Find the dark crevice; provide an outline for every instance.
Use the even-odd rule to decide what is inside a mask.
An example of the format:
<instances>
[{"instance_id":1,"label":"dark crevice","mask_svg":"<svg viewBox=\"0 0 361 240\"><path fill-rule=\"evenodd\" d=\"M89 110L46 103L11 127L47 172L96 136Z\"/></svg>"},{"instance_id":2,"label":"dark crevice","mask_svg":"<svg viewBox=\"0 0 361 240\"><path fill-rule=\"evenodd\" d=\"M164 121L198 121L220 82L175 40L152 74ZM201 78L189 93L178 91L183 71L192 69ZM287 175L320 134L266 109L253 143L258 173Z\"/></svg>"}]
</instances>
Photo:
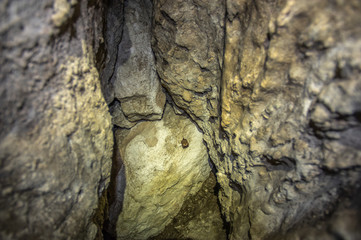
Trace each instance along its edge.
<instances>
[{"instance_id":1,"label":"dark crevice","mask_svg":"<svg viewBox=\"0 0 361 240\"><path fill-rule=\"evenodd\" d=\"M125 174L125 170L124 165L121 158L117 142L114 136L114 143L115 141L113 155L111 172L110 181L107 191L107 197L108 203L106 211L107 213L106 217L104 220L102 232L103 232L104 239L116 239L116 225L118 217L122 209L122 205L123 203L126 184Z\"/></svg>"},{"instance_id":2,"label":"dark crevice","mask_svg":"<svg viewBox=\"0 0 361 240\"><path fill-rule=\"evenodd\" d=\"M223 223L222 229L223 228L225 230L226 234L226 239L228 240L231 232L231 224L230 222L226 220L226 216L222 213L221 208L222 210L222 206L218 197L217 198L217 203L220 213ZM220 193L221 189L221 187L218 181L217 181L214 187L214 193L217 197ZM216 173L217 171L215 168L215 172L214 174L216 177Z\"/></svg>"},{"instance_id":3,"label":"dark crevice","mask_svg":"<svg viewBox=\"0 0 361 240\"><path fill-rule=\"evenodd\" d=\"M296 167L296 160L288 157L281 157L280 159L276 159L270 156L266 155L264 156L263 157L263 161L268 171L280 170L289 171L294 170Z\"/></svg>"},{"instance_id":4,"label":"dark crevice","mask_svg":"<svg viewBox=\"0 0 361 240\"><path fill-rule=\"evenodd\" d=\"M105 34L105 42L100 46L99 50L96 54L96 62L98 69L101 73L102 89L103 95L109 95L109 91L112 87L112 78L115 77L117 64L122 64L122 62L127 60L122 46L122 42L127 36L127 29L125 25L124 12L124 7L127 1L119 1L117 4L115 0L108 0L105 4ZM115 136L110 181L108 188L102 194L99 200L98 208L96 212L93 220L98 227L98 232L96 240L104 239L105 240L113 240L117 239L116 226L118 217L122 210L122 206L126 184L125 173L125 167L122 161ZM162 89L166 96L168 103L179 108L183 111L183 115L193 122L199 131L203 133L203 129L198 125L201 120L189 111L189 109L183 106L178 106L173 99L173 95L162 85ZM220 184L214 179L215 183L210 192L213 196L213 209L221 210L219 199L216 197L220 190ZM110 109L115 105L119 104L119 100L114 97L104 96ZM223 228L228 237L231 227L230 223L226 221L224 216L220 214L223 221ZM167 22L176 27L176 22L165 11L160 12ZM202 97L212 91L212 87L200 92L191 92L194 94ZM111 22L114 17L119 17L118 22L122 28L115 29ZM213 162L209 161L212 171L213 178L216 172L216 168ZM211 70L196 63L202 72L211 72ZM175 46L184 51L189 52L188 48L184 46ZM217 122L217 118L213 117L210 121ZM114 135L118 127L114 125ZM207 196L203 201L210 201ZM188 209L187 203L184 203L184 207ZM222 107L218 106L219 114ZM154 58L156 60L155 54L152 46ZM201 211L195 207L195 212ZM168 65L167 60L162 60ZM217 89L221 92L221 86ZM184 239L182 238L173 238L176 239ZM157 71L159 79L161 79ZM137 121L140 122L147 120Z\"/></svg>"},{"instance_id":5,"label":"dark crevice","mask_svg":"<svg viewBox=\"0 0 361 240\"><path fill-rule=\"evenodd\" d=\"M115 68L118 61L119 47L123 35L124 15L124 6L123 1L113 0L108 0L104 2L104 20L105 18L103 29L104 42L100 44L100 46L96 54L96 66L100 74L102 93L107 103L110 111L112 106L116 104L118 100L111 97L109 97L109 91L112 87L111 80L115 72ZM122 203L125 190L125 170L120 155L117 143L115 137L115 131L116 127L114 125L113 130L113 153L109 187L103 191L98 201L98 207L93 216L93 221L98 228L95 240L100 240L104 239L109 240L114 240L117 238L116 233L116 225L117 219L122 209Z\"/></svg>"},{"instance_id":6,"label":"dark crevice","mask_svg":"<svg viewBox=\"0 0 361 240\"><path fill-rule=\"evenodd\" d=\"M165 11L161 10L160 12L166 21L172 25L175 26L177 25L175 20L170 17Z\"/></svg>"},{"instance_id":7,"label":"dark crevice","mask_svg":"<svg viewBox=\"0 0 361 240\"><path fill-rule=\"evenodd\" d=\"M104 62L99 63L95 63L102 67L99 69L102 89L102 92L107 103L111 102L113 100L112 96L108 96L111 91L109 90L112 86L112 79L115 73L115 68L118 61L119 50L119 46L123 37L124 31L124 1L114 0L106 0L104 6L105 7L104 14L104 33L103 31L104 38L103 49L103 53L98 52L97 56L105 55L100 59Z\"/></svg>"}]
</instances>

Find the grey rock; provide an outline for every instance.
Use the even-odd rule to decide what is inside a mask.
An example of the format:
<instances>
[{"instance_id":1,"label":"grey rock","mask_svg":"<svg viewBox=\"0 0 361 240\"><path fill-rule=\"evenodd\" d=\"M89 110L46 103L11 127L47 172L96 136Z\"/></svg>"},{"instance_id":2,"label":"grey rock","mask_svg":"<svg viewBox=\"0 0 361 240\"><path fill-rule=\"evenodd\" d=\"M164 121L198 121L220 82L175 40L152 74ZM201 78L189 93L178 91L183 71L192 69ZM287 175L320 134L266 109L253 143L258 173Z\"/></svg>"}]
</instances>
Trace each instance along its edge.
<instances>
[{"instance_id":1,"label":"grey rock","mask_svg":"<svg viewBox=\"0 0 361 240\"><path fill-rule=\"evenodd\" d=\"M219 113L218 108L220 87L221 69L223 61L223 44L225 8L223 1L218 0L214 1L186 1L178 0L174 1L158 0L154 2L154 15L152 31L153 35L153 49L155 53L157 70L163 85L169 92L172 98L177 105L191 113L195 121L198 117L205 121L211 118L217 118Z\"/></svg>"},{"instance_id":2,"label":"grey rock","mask_svg":"<svg viewBox=\"0 0 361 240\"><path fill-rule=\"evenodd\" d=\"M279 1L253 0L235 1L176 0L92 1L78 0L10 1L0 2L0 81L0 239L92 239L99 235L101 220L95 225L91 220L98 201L108 184L113 146L112 123L121 127L117 132L119 154L114 157L113 191L116 196L109 209L110 233L116 224L118 239L145 239L161 232L176 215L187 197L196 193L209 173L208 156L214 165L220 189L218 197L224 219L230 223L228 239L254 239L333 238L360 239L360 230L356 223L360 221L361 131L360 104L361 40L360 20L361 4L359 0ZM207 218L219 220L215 211L199 215L177 228L183 237L206 239L199 231L201 227L215 227ZM168 105L163 116L165 97L162 87L167 91L168 102L175 104L176 115ZM113 116L111 123L107 103ZM188 139L188 144L181 144L183 138Z\"/></svg>"},{"instance_id":3,"label":"grey rock","mask_svg":"<svg viewBox=\"0 0 361 240\"><path fill-rule=\"evenodd\" d=\"M0 239L92 239L96 232L92 219L93 211L97 205L99 195L106 187L109 181L113 140L111 121L107 106L102 95L98 72L95 66L95 56L100 48L103 24L102 19L103 15L101 2L95 0L92 5L85 1L29 1L1 1L0 6L1 69L0 74L0 190Z\"/></svg>"},{"instance_id":4,"label":"grey rock","mask_svg":"<svg viewBox=\"0 0 361 240\"><path fill-rule=\"evenodd\" d=\"M124 7L124 24L122 38L119 46L118 57L115 69L113 82L115 98L119 100L121 105L122 111L129 121L136 121L144 119L149 120L161 119L165 102L165 95L162 90L155 68L154 58L150 43L151 35L151 26L152 2L149 0L137 0L133 1L126 1Z\"/></svg>"},{"instance_id":5,"label":"grey rock","mask_svg":"<svg viewBox=\"0 0 361 240\"><path fill-rule=\"evenodd\" d=\"M124 0L108 0L104 2L104 15L105 27L104 36L101 36L104 40L103 46L104 50L104 54L100 55L100 59L96 60L100 64L99 69L101 69L100 74L102 89L103 94L107 104L111 104L114 100L114 88L115 70L117 62L119 49L119 45L121 41L123 35L124 23Z\"/></svg>"},{"instance_id":6,"label":"grey rock","mask_svg":"<svg viewBox=\"0 0 361 240\"><path fill-rule=\"evenodd\" d=\"M119 127L123 128L127 128L129 129L133 127L138 123L136 122L130 122L124 114L121 108L121 106L119 102L118 101L114 101L114 102L110 107L110 112L112 116L112 120L113 124Z\"/></svg>"}]
</instances>

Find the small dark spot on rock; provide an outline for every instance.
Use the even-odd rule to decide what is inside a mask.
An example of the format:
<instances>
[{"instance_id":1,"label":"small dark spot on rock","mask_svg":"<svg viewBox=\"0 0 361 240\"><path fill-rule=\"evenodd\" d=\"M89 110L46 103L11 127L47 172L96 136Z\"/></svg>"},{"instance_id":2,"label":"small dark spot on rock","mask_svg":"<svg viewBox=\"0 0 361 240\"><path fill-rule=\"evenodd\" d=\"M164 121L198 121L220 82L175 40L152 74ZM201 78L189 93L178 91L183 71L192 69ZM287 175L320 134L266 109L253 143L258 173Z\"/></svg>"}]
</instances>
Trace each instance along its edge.
<instances>
[{"instance_id":1,"label":"small dark spot on rock","mask_svg":"<svg viewBox=\"0 0 361 240\"><path fill-rule=\"evenodd\" d=\"M189 144L188 140L183 138L181 142L183 148L187 148L189 145Z\"/></svg>"}]
</instances>

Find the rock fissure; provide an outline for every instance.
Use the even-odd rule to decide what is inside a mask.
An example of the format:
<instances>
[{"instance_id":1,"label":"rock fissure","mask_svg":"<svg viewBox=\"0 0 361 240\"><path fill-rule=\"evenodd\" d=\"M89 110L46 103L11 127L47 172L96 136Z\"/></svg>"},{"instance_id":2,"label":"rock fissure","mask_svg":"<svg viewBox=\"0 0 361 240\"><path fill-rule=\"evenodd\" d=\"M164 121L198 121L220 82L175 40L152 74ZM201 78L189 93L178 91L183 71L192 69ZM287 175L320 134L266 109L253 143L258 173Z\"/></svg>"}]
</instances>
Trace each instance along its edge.
<instances>
[{"instance_id":1,"label":"rock fissure","mask_svg":"<svg viewBox=\"0 0 361 240\"><path fill-rule=\"evenodd\" d=\"M1 70L0 81L0 238L5 240L18 239L177 239L212 240L233 239L361 239L360 227L361 123L360 119L361 105L360 69L361 31L359 27L361 6L359 1L339 1L193 0L70 0L19 0L0 3Z\"/></svg>"}]
</instances>

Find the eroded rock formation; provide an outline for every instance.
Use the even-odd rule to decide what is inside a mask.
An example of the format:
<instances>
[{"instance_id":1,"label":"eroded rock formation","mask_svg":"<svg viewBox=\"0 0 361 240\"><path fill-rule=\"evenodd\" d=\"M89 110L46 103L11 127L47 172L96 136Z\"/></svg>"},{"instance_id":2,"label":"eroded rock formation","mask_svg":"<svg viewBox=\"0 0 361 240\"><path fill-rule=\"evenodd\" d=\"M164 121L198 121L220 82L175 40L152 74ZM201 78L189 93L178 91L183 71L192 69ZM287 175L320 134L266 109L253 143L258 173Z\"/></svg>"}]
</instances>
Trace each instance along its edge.
<instances>
[{"instance_id":1,"label":"eroded rock formation","mask_svg":"<svg viewBox=\"0 0 361 240\"><path fill-rule=\"evenodd\" d=\"M107 95L106 99L110 105L110 110L113 117L113 122L116 126L115 135L119 158L118 162L113 164L120 166L110 190L113 196L109 202L108 219L105 225L105 231L114 238L123 239L146 239L161 232L179 211L185 199L196 193L209 174L210 170L206 148L203 142L202 133L186 114L181 115L180 109L169 104L163 113L165 101L165 95L155 70L155 61L151 47L152 2L147 0L126 1L122 4L113 2L117 7L115 11L125 14L123 20L118 22L122 37L117 40L118 46L113 54L117 55L117 59L108 58L108 62L115 61L102 71L103 92ZM114 37L107 40L109 47L115 48ZM222 221L216 208L218 222ZM114 31L113 26L107 31ZM114 16L114 10L110 10Z\"/></svg>"},{"instance_id":2,"label":"eroded rock formation","mask_svg":"<svg viewBox=\"0 0 361 240\"><path fill-rule=\"evenodd\" d=\"M219 2L217 10L226 7L226 15L209 14L198 24L201 11L212 12L205 1L160 1L155 1L154 50L162 83L169 91L175 103L189 113L202 129L211 157L217 168L217 179L221 186L219 197L223 212L231 225L230 239L261 239L280 236L302 222L311 222L329 215L340 200L359 189L360 169L360 122L358 109L360 98L360 56L359 51L361 31L358 27L360 3L356 1L233 1ZM217 30L203 26L212 23L204 19L211 16L218 19L225 18L224 55L221 78L214 74L207 78L207 83L220 84L222 90L220 100L213 105L220 110L214 119L211 111L193 107L199 96L206 96L210 93L204 90L199 92L197 76L199 67L195 63L182 74L181 69L173 67L192 58L202 57L204 44L178 49L179 35L183 36L184 20L196 30L193 36L215 36L222 25L212 24ZM345 236L341 227L324 234ZM188 15L172 11L176 7L188 13L196 10L198 14ZM359 232L355 228L350 230L352 238L358 238ZM190 51L180 56L174 54L186 50ZM189 98L188 91L198 92ZM359 206L353 206L352 211L359 211ZM210 50L213 44L207 44ZM199 40L191 43L203 42Z\"/></svg>"},{"instance_id":3,"label":"eroded rock formation","mask_svg":"<svg viewBox=\"0 0 361 240\"><path fill-rule=\"evenodd\" d=\"M226 229L229 239L296 239L301 237L335 239L359 239L361 161L361 50L361 3L357 0L319 0L315 1L275 0L213 0L106 0L58 0L28 1L23 0L0 2L1 69L0 163L0 239L102 239L102 232L121 239L163 239L168 236L183 238L207 239L207 235L198 228L207 226L215 227L221 220L217 211L209 211L202 205L187 221L185 217L192 201L200 201L198 196L206 196L204 188L194 196L210 173L209 156L219 187L218 198L224 220L219 226L229 228L209 232L209 239L223 238ZM107 189L112 166L112 182ZM115 149L112 127L116 134ZM208 213L213 221L206 221Z\"/></svg>"},{"instance_id":4,"label":"eroded rock formation","mask_svg":"<svg viewBox=\"0 0 361 240\"><path fill-rule=\"evenodd\" d=\"M98 2L57 0L53 1L1 1L0 6L1 17L0 28L1 41L0 72L1 85L0 150L0 183L1 187L0 208L0 239L93 239L98 229L91 221L94 210L97 206L99 196L109 182L113 141L111 118L101 92L99 76L96 66L96 55L102 43L101 35L103 26L102 19L102 5Z\"/></svg>"},{"instance_id":5,"label":"eroded rock formation","mask_svg":"<svg viewBox=\"0 0 361 240\"><path fill-rule=\"evenodd\" d=\"M113 85L115 99L119 101L122 113L125 115L126 119L133 122L144 119L149 120L157 120L161 119L165 102L165 95L162 90L155 68L154 58L150 43L151 35L152 3L148 0L135 0L131 1L125 1L124 6L124 21L122 38L118 47L118 55L113 75L113 79L111 81Z\"/></svg>"}]
</instances>

